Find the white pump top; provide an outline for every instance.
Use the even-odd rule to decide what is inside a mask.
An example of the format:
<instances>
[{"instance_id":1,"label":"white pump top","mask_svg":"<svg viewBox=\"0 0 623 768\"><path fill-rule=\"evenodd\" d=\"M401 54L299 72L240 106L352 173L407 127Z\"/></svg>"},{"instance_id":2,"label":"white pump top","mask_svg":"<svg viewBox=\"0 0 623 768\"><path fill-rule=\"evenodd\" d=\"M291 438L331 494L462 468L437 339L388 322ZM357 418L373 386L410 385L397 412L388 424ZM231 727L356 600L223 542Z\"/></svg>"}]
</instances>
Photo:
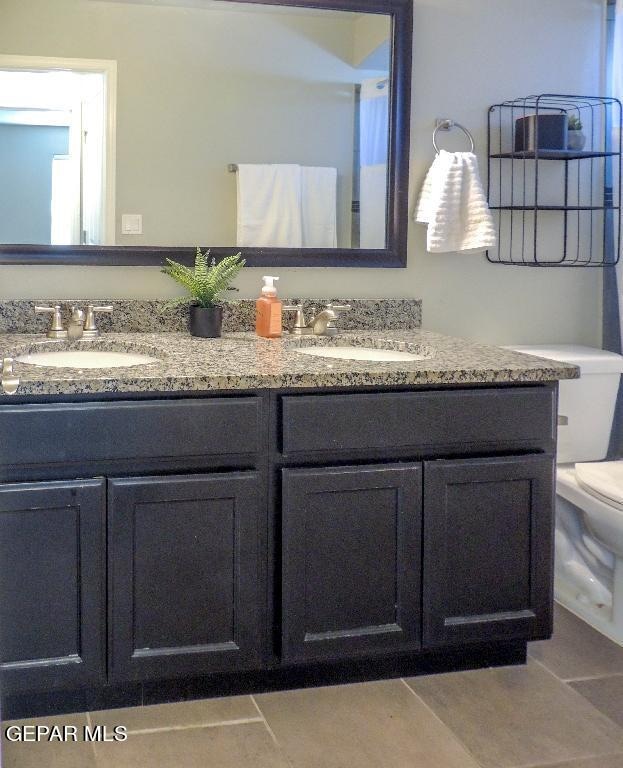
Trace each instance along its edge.
<instances>
[{"instance_id":1,"label":"white pump top","mask_svg":"<svg viewBox=\"0 0 623 768\"><path fill-rule=\"evenodd\" d=\"M280 277L274 276L263 276L262 279L264 284L261 290L262 295L269 296L277 296L277 290L274 284L274 281L278 281Z\"/></svg>"}]
</instances>

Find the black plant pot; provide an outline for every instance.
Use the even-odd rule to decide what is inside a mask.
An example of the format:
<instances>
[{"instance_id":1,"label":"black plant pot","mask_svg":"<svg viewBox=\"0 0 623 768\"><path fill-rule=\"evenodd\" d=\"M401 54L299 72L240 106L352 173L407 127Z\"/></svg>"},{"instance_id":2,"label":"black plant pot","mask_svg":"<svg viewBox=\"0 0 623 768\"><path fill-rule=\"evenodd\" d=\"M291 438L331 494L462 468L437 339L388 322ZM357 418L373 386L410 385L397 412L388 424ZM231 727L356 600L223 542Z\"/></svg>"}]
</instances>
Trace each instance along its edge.
<instances>
[{"instance_id":1,"label":"black plant pot","mask_svg":"<svg viewBox=\"0 0 623 768\"><path fill-rule=\"evenodd\" d=\"M222 330L223 309L219 306L205 308L191 304L190 311L190 332L193 336L205 338L217 338L221 336Z\"/></svg>"}]
</instances>

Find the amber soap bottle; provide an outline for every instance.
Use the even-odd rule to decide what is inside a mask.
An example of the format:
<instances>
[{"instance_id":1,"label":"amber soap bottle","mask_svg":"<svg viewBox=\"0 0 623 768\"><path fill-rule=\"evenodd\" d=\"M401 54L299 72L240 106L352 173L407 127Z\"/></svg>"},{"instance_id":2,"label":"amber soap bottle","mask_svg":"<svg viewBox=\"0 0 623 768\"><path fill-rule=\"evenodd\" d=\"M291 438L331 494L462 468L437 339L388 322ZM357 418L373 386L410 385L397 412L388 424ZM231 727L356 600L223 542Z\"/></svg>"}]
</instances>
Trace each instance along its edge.
<instances>
[{"instance_id":1,"label":"amber soap bottle","mask_svg":"<svg viewBox=\"0 0 623 768\"><path fill-rule=\"evenodd\" d=\"M258 336L269 338L279 338L282 334L282 303L277 297L277 292L274 282L280 278L273 276L264 276L261 295L256 302L256 332Z\"/></svg>"}]
</instances>

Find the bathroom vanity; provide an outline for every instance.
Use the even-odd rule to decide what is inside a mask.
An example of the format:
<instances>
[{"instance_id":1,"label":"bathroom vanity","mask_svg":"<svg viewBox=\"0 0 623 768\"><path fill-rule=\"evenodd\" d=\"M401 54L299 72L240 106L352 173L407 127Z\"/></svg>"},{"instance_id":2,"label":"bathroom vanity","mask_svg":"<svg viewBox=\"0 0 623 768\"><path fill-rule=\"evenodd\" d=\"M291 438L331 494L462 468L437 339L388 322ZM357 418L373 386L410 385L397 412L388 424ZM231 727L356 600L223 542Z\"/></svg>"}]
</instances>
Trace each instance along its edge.
<instances>
[{"instance_id":1,"label":"bathroom vanity","mask_svg":"<svg viewBox=\"0 0 623 768\"><path fill-rule=\"evenodd\" d=\"M103 348L155 352L159 363L112 372L49 369L17 364L18 394L0 397L0 677L4 695L80 689L100 692L180 678L215 680L213 691L254 690L313 679L317 685L344 676L373 676L523 661L527 641L549 637L552 626L552 548L557 379L577 376L575 367L420 331L387 331L296 343L363 344L422 352L422 361L403 363L347 361L300 355L293 340L263 340L244 333L206 342L178 334L112 334L94 343ZM31 351L41 337L0 336L2 352Z\"/></svg>"}]
</instances>

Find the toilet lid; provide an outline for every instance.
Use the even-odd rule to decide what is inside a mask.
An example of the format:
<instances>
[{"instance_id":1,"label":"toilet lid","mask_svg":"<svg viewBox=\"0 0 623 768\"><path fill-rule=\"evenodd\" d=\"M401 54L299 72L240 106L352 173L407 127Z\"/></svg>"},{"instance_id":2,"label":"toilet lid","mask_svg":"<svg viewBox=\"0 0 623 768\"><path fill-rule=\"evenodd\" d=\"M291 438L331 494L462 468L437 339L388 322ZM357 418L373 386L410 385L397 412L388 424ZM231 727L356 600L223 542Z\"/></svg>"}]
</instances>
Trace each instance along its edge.
<instances>
[{"instance_id":1,"label":"toilet lid","mask_svg":"<svg viewBox=\"0 0 623 768\"><path fill-rule=\"evenodd\" d=\"M575 468L575 473L578 483L586 492L619 509L623 510L623 460L619 461L584 463L576 463Z\"/></svg>"}]
</instances>

